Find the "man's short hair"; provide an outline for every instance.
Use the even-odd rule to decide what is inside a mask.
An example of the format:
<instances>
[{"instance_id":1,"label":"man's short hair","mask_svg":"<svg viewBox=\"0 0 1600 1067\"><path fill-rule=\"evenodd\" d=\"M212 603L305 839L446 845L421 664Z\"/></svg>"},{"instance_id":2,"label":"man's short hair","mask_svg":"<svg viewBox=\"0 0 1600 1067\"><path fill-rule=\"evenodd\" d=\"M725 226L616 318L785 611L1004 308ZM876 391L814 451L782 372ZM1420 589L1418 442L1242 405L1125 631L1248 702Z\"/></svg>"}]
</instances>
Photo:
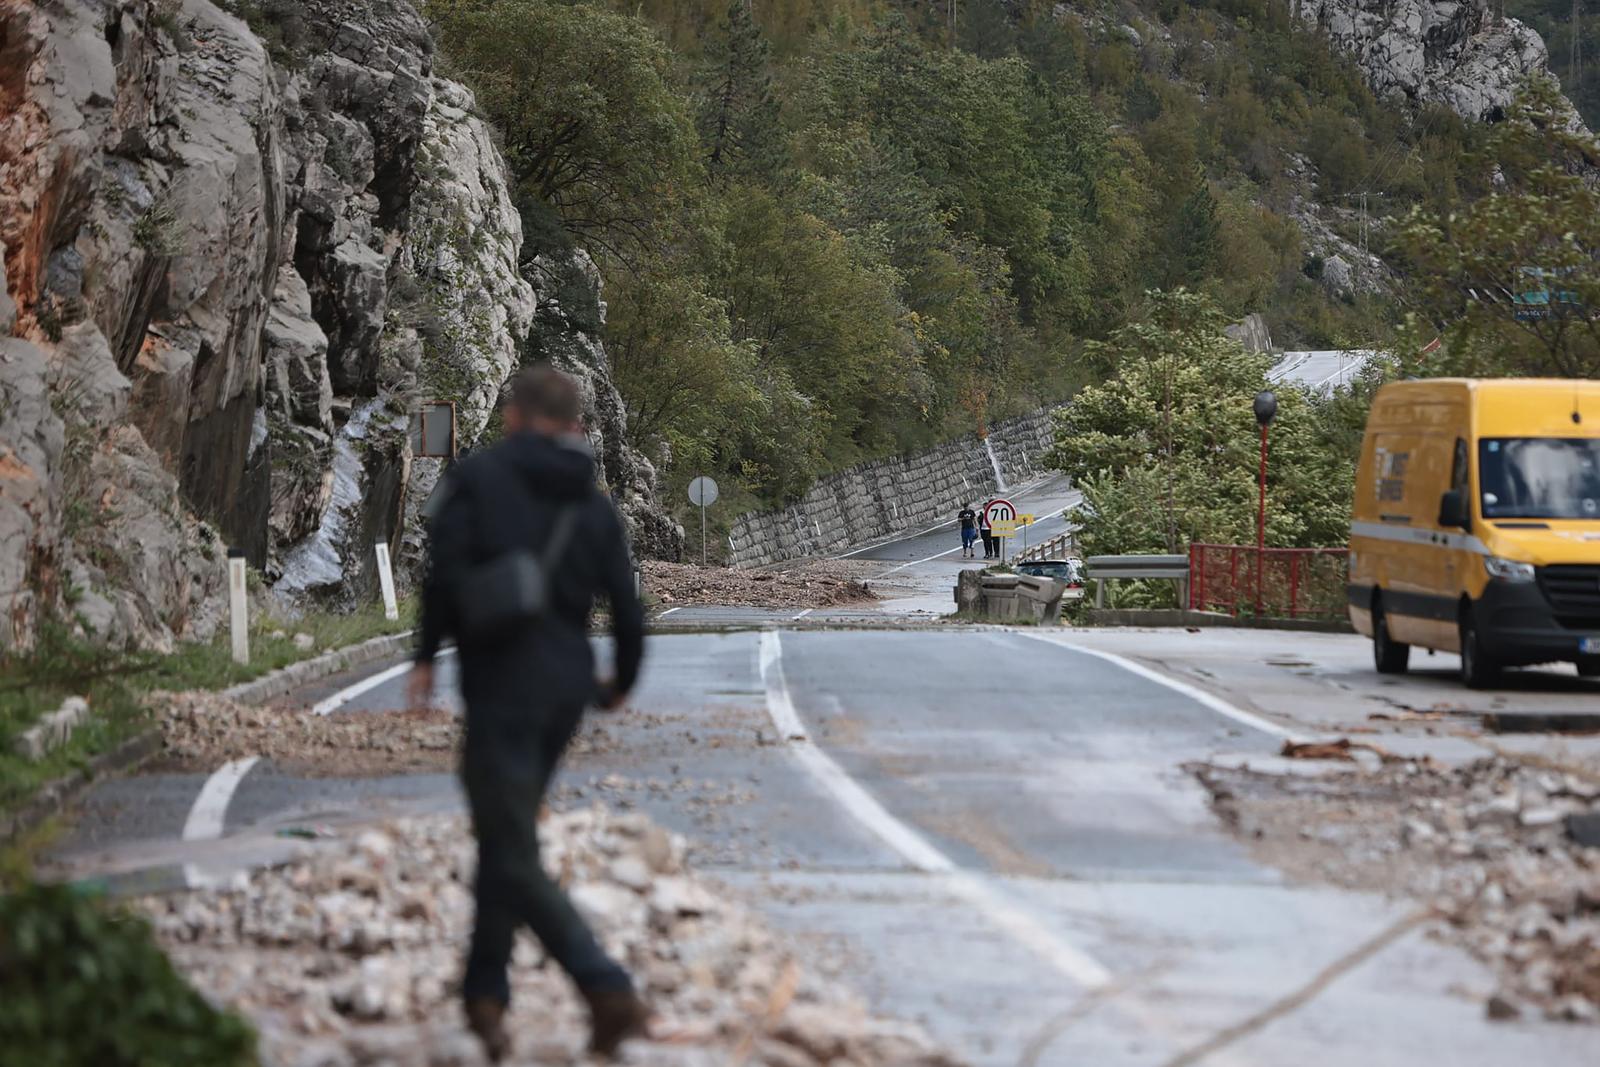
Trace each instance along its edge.
<instances>
[{"instance_id":1,"label":"man's short hair","mask_svg":"<svg viewBox=\"0 0 1600 1067\"><path fill-rule=\"evenodd\" d=\"M576 381L570 376L556 369L548 363L542 363L523 370L513 380L510 393L510 403L525 417L540 417L564 423L576 422L580 419L582 411L581 395Z\"/></svg>"}]
</instances>

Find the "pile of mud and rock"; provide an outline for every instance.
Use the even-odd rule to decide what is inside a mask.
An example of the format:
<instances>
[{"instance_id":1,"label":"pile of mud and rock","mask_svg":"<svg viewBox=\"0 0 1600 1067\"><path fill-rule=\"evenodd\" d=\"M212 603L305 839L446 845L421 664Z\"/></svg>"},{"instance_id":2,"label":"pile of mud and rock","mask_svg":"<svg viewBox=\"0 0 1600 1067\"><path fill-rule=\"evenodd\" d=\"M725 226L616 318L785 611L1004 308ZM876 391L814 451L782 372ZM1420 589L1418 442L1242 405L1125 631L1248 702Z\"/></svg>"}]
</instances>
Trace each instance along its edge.
<instances>
[{"instance_id":1,"label":"pile of mud and rock","mask_svg":"<svg viewBox=\"0 0 1600 1067\"><path fill-rule=\"evenodd\" d=\"M642 563L644 588L663 607L702 604L725 606L818 608L871 602L877 599L861 576L863 571L881 569L881 564L865 564L826 560L816 560L792 565L780 570L756 570L697 566L649 561Z\"/></svg>"},{"instance_id":2,"label":"pile of mud and rock","mask_svg":"<svg viewBox=\"0 0 1600 1067\"><path fill-rule=\"evenodd\" d=\"M1190 768L1211 793L1217 814L1266 860L1300 879L1418 898L1437 917L1439 934L1467 949L1492 969L1498 987L1485 1006L1491 1018L1534 1016L1577 1022L1600 1021L1600 780L1569 770L1537 766L1498 756L1446 769L1429 760L1401 759L1369 746L1323 745L1311 749L1289 745L1286 755L1333 759L1296 772L1199 764Z\"/></svg>"},{"instance_id":3,"label":"pile of mud and rock","mask_svg":"<svg viewBox=\"0 0 1600 1067\"><path fill-rule=\"evenodd\" d=\"M381 715L357 711L320 715L309 709L245 705L208 691L157 694L153 701L162 732L163 758L167 765L209 772L225 761L245 755L257 755L298 772L322 775L358 776L452 769L462 731L459 717L442 708L387 711Z\"/></svg>"},{"instance_id":4,"label":"pile of mud and rock","mask_svg":"<svg viewBox=\"0 0 1600 1067\"><path fill-rule=\"evenodd\" d=\"M288 866L256 872L244 886L139 901L177 967L200 989L245 1013L259 1029L263 1062L308 1067L378 1064L406 1067L479 1064L482 1055L463 1025L454 990L472 918L473 843L464 818L435 817L391 822L319 846ZM716 888L684 869L684 842L637 814L615 814L597 807L546 817L540 826L544 857L612 953L629 967L655 1010L650 1037L626 1047L626 1062L655 1067L741 1064L750 1067L813 1067L817 1065L957 1067L917 1026L874 1017L831 976L809 969L771 932ZM531 938L522 937L513 958L511 1015L516 1063L582 1063L587 1020L567 981Z\"/></svg>"}]
</instances>

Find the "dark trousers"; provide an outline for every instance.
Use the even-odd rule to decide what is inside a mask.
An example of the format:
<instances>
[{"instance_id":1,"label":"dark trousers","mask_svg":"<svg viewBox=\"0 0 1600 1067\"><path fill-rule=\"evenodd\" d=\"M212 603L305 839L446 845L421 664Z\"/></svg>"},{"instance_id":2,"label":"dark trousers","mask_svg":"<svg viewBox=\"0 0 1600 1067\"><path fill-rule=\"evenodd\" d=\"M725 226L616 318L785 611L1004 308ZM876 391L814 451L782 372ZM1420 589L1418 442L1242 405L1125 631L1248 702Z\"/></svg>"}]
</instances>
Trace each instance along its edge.
<instances>
[{"instance_id":1,"label":"dark trousers","mask_svg":"<svg viewBox=\"0 0 1600 1067\"><path fill-rule=\"evenodd\" d=\"M985 529L980 530L984 548L984 554L985 558L992 557L994 550L994 539L990 530Z\"/></svg>"},{"instance_id":2,"label":"dark trousers","mask_svg":"<svg viewBox=\"0 0 1600 1067\"><path fill-rule=\"evenodd\" d=\"M469 705L463 776L479 848L479 863L476 880L476 918L463 983L463 996L509 1002L507 969L517 928L525 924L579 987L587 990L632 988L627 973L608 957L564 892L542 868L537 831L538 813L559 760L577 728L583 708L542 709L532 721L494 721L477 725Z\"/></svg>"}]
</instances>

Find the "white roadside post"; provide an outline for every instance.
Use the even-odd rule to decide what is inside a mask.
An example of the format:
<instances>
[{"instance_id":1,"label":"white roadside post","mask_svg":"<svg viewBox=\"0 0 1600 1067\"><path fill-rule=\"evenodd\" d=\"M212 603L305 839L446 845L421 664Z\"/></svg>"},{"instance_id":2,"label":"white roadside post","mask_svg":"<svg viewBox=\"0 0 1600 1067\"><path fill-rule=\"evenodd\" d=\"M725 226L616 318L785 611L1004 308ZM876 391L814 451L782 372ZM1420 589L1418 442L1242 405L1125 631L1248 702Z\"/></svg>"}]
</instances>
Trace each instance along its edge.
<instances>
[{"instance_id":1,"label":"white roadside post","mask_svg":"<svg viewBox=\"0 0 1600 1067\"><path fill-rule=\"evenodd\" d=\"M377 542L375 548L381 591L384 606L385 618L390 621L396 621L399 617L389 547L386 542Z\"/></svg>"},{"instance_id":2,"label":"white roadside post","mask_svg":"<svg viewBox=\"0 0 1600 1067\"><path fill-rule=\"evenodd\" d=\"M249 659L248 619L247 610L247 566L244 552L239 549L230 549L228 553L228 568L230 607L230 622L233 660L240 664L247 664Z\"/></svg>"},{"instance_id":3,"label":"white roadside post","mask_svg":"<svg viewBox=\"0 0 1600 1067\"><path fill-rule=\"evenodd\" d=\"M697 476L689 483L688 492L690 501L700 508L702 516L702 567L706 566L707 559L706 550L706 508L718 499L719 491L717 484L712 478L705 476Z\"/></svg>"}]
</instances>

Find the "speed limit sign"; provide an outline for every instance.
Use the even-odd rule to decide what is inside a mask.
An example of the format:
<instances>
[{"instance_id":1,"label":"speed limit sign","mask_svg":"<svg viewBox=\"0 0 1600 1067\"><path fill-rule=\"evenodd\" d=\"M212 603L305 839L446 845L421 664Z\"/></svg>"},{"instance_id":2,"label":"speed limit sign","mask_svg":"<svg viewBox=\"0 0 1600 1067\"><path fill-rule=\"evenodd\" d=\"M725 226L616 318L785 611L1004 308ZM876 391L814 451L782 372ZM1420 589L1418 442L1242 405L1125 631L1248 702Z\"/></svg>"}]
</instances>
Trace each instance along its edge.
<instances>
[{"instance_id":1,"label":"speed limit sign","mask_svg":"<svg viewBox=\"0 0 1600 1067\"><path fill-rule=\"evenodd\" d=\"M996 498L986 505L985 514L992 529L997 523L1014 524L1018 516L1018 511L1011 501L1001 498Z\"/></svg>"}]
</instances>

